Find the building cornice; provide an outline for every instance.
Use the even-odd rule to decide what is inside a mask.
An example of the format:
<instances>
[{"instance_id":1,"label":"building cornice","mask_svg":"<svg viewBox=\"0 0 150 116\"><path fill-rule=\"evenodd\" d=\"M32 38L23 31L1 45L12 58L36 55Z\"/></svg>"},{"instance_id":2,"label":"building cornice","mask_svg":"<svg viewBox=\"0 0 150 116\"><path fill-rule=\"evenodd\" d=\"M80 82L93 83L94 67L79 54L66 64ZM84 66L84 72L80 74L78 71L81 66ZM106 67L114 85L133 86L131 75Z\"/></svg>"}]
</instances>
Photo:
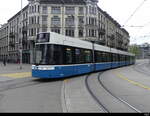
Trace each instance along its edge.
<instances>
[{"instance_id":1,"label":"building cornice","mask_svg":"<svg viewBox=\"0 0 150 116\"><path fill-rule=\"evenodd\" d=\"M21 11L20 9L20 11L8 20L8 22L9 22L17 16L20 15ZM28 10L28 8L29 4L27 5L23 8L23 12L26 10Z\"/></svg>"},{"instance_id":2,"label":"building cornice","mask_svg":"<svg viewBox=\"0 0 150 116\"><path fill-rule=\"evenodd\" d=\"M83 0L39 0L39 3L42 4L72 4L70 5L75 4L75 5L78 4L84 4L85 6L86 2Z\"/></svg>"}]
</instances>

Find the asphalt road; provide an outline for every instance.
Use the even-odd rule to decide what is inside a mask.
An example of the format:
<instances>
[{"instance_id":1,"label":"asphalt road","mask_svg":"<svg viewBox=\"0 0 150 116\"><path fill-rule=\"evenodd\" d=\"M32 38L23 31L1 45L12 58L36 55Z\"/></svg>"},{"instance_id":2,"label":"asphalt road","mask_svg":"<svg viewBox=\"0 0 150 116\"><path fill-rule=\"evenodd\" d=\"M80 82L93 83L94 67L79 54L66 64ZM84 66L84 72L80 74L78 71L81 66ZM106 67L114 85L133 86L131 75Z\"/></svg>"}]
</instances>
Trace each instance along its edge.
<instances>
[{"instance_id":1,"label":"asphalt road","mask_svg":"<svg viewBox=\"0 0 150 116\"><path fill-rule=\"evenodd\" d=\"M0 112L97 112L102 113L100 112L105 112L102 105L107 108L109 112L150 112L150 104L149 100L150 96L150 72L149 70L150 68L148 60L143 61L138 61L136 65L129 66L116 69L109 70L102 73L99 79L99 73L93 73L88 76L89 77L87 80L87 75L79 76L66 79L62 80L43 80L35 79L30 77L24 78L23 76L25 73L30 71L29 68L31 66L24 66L24 71L18 71L18 66L11 65L11 67L1 67L0 80ZM121 101L112 96L111 94L126 102L128 104L125 104ZM19 78L14 78L19 72ZM94 99L91 93L95 96L97 100ZM17 74L11 74L15 72ZM9 74L4 75L8 72ZM97 102L99 100L100 104ZM100 78L101 84L99 81ZM89 86L87 89L87 85ZM88 89L90 89L90 93ZM9 77L2 77L7 76Z\"/></svg>"},{"instance_id":2,"label":"asphalt road","mask_svg":"<svg viewBox=\"0 0 150 116\"><path fill-rule=\"evenodd\" d=\"M61 97L61 92L62 82L58 80L52 81L46 81L38 80L30 78L26 78L24 79L17 79L1 83L0 84L1 85L0 90L0 112L41 112L62 112Z\"/></svg>"},{"instance_id":3,"label":"asphalt road","mask_svg":"<svg viewBox=\"0 0 150 116\"><path fill-rule=\"evenodd\" d=\"M143 61L137 62L139 64L135 64L137 65L122 68L116 69L109 71L106 72L101 75L102 76L101 80L105 87L114 94L125 101L131 105L135 108L142 112L149 112L150 110L150 104L149 100L150 96L150 75L149 75L146 73L149 72L149 74L150 74L150 70L147 69L150 67L146 67L150 65L148 65L148 60ZM141 71L142 69L142 73Z\"/></svg>"},{"instance_id":4,"label":"asphalt road","mask_svg":"<svg viewBox=\"0 0 150 116\"><path fill-rule=\"evenodd\" d=\"M148 60L141 60L136 63L136 65L129 66L110 70L104 72L100 75L100 79L101 83L98 82L98 77L99 73L94 73L89 75L88 82L87 81L90 90L89 92L86 86L86 76L66 80L65 85L65 97L67 112L120 112L124 113L128 112L130 113L134 112L139 113L149 112L150 110L150 104L149 100L150 96L150 74ZM149 75L147 74L149 71ZM107 111L104 110L107 109ZM146 74L144 73L147 72Z\"/></svg>"}]
</instances>

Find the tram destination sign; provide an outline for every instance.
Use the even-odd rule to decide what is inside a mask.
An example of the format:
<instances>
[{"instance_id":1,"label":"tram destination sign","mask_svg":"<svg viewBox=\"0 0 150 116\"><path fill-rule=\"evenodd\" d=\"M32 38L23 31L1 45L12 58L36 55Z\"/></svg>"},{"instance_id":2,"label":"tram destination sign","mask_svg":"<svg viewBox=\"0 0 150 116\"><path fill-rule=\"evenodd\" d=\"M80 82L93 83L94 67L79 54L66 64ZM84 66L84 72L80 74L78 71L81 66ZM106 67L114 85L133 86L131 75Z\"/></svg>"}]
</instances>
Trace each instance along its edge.
<instances>
[{"instance_id":1,"label":"tram destination sign","mask_svg":"<svg viewBox=\"0 0 150 116\"><path fill-rule=\"evenodd\" d=\"M37 35L36 43L40 43L49 42L50 38L50 33L41 33Z\"/></svg>"}]
</instances>

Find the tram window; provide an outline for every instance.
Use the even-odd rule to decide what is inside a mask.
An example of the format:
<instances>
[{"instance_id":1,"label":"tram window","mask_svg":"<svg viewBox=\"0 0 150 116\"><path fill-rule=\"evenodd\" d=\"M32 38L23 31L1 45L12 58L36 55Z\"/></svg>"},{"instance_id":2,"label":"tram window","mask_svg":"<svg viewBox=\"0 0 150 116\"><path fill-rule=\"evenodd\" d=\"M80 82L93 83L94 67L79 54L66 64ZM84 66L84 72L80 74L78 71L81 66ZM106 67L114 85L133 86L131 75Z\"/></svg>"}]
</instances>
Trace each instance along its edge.
<instances>
[{"instance_id":1,"label":"tram window","mask_svg":"<svg viewBox=\"0 0 150 116\"><path fill-rule=\"evenodd\" d=\"M115 54L112 54L112 62L115 62Z\"/></svg>"},{"instance_id":2,"label":"tram window","mask_svg":"<svg viewBox=\"0 0 150 116\"><path fill-rule=\"evenodd\" d=\"M125 61L127 61L127 56L125 54Z\"/></svg>"},{"instance_id":3,"label":"tram window","mask_svg":"<svg viewBox=\"0 0 150 116\"><path fill-rule=\"evenodd\" d=\"M97 52L96 55L97 55L96 58L96 62L106 62L107 61L107 57L105 53L106 52Z\"/></svg>"},{"instance_id":4,"label":"tram window","mask_svg":"<svg viewBox=\"0 0 150 116\"><path fill-rule=\"evenodd\" d=\"M107 62L111 62L111 54L110 53L107 53L108 55L107 54L108 60Z\"/></svg>"},{"instance_id":5,"label":"tram window","mask_svg":"<svg viewBox=\"0 0 150 116\"><path fill-rule=\"evenodd\" d=\"M125 55L123 55L123 61L125 61Z\"/></svg>"},{"instance_id":6,"label":"tram window","mask_svg":"<svg viewBox=\"0 0 150 116\"><path fill-rule=\"evenodd\" d=\"M101 62L101 53L97 51L96 50L95 57L95 61L98 62L96 63Z\"/></svg>"},{"instance_id":7,"label":"tram window","mask_svg":"<svg viewBox=\"0 0 150 116\"><path fill-rule=\"evenodd\" d=\"M122 61L122 55L120 55L120 61Z\"/></svg>"},{"instance_id":8,"label":"tram window","mask_svg":"<svg viewBox=\"0 0 150 116\"><path fill-rule=\"evenodd\" d=\"M113 63L114 58L113 57L113 52L111 55L111 60Z\"/></svg>"},{"instance_id":9,"label":"tram window","mask_svg":"<svg viewBox=\"0 0 150 116\"><path fill-rule=\"evenodd\" d=\"M116 56L116 62L120 61L119 60L117 53Z\"/></svg>"},{"instance_id":10,"label":"tram window","mask_svg":"<svg viewBox=\"0 0 150 116\"><path fill-rule=\"evenodd\" d=\"M62 56L62 47L60 46L48 45L44 45L44 44L42 45L37 45L36 48L35 59L35 63L41 65L39 64L46 65L57 65L62 64L62 59L63 61Z\"/></svg>"},{"instance_id":11,"label":"tram window","mask_svg":"<svg viewBox=\"0 0 150 116\"><path fill-rule=\"evenodd\" d=\"M89 50L84 50L84 55L85 63L89 63L92 62L92 52Z\"/></svg>"},{"instance_id":12,"label":"tram window","mask_svg":"<svg viewBox=\"0 0 150 116\"><path fill-rule=\"evenodd\" d=\"M105 53L105 62L108 62L108 53Z\"/></svg>"},{"instance_id":13,"label":"tram window","mask_svg":"<svg viewBox=\"0 0 150 116\"><path fill-rule=\"evenodd\" d=\"M68 47L66 48L65 49L65 64L72 64L73 62L73 52L71 51L74 51L70 48Z\"/></svg>"},{"instance_id":14,"label":"tram window","mask_svg":"<svg viewBox=\"0 0 150 116\"><path fill-rule=\"evenodd\" d=\"M80 63L85 63L85 58L84 49L80 49L81 53L80 51L81 54L80 55Z\"/></svg>"},{"instance_id":15,"label":"tram window","mask_svg":"<svg viewBox=\"0 0 150 116\"><path fill-rule=\"evenodd\" d=\"M118 62L120 62L120 56L121 55L117 54Z\"/></svg>"},{"instance_id":16,"label":"tram window","mask_svg":"<svg viewBox=\"0 0 150 116\"><path fill-rule=\"evenodd\" d=\"M95 58L96 62L111 62L111 58L113 57L109 57L112 55L110 53L104 52L96 51Z\"/></svg>"},{"instance_id":17,"label":"tram window","mask_svg":"<svg viewBox=\"0 0 150 116\"><path fill-rule=\"evenodd\" d=\"M80 63L80 56L81 52L80 49L75 49L75 60L77 64Z\"/></svg>"},{"instance_id":18,"label":"tram window","mask_svg":"<svg viewBox=\"0 0 150 116\"><path fill-rule=\"evenodd\" d=\"M101 53L102 57L102 62L105 62L106 61L105 54L104 52Z\"/></svg>"},{"instance_id":19,"label":"tram window","mask_svg":"<svg viewBox=\"0 0 150 116\"><path fill-rule=\"evenodd\" d=\"M55 45L54 48L54 58L53 58L55 62L56 65L59 65L63 63L63 59L62 46Z\"/></svg>"},{"instance_id":20,"label":"tram window","mask_svg":"<svg viewBox=\"0 0 150 116\"><path fill-rule=\"evenodd\" d=\"M125 61L125 55L123 55L123 61Z\"/></svg>"},{"instance_id":21,"label":"tram window","mask_svg":"<svg viewBox=\"0 0 150 116\"><path fill-rule=\"evenodd\" d=\"M114 54L114 62L118 61L117 60L116 54Z\"/></svg>"},{"instance_id":22,"label":"tram window","mask_svg":"<svg viewBox=\"0 0 150 116\"><path fill-rule=\"evenodd\" d=\"M122 55L122 61L124 61L124 55Z\"/></svg>"},{"instance_id":23,"label":"tram window","mask_svg":"<svg viewBox=\"0 0 150 116\"><path fill-rule=\"evenodd\" d=\"M112 60L111 60L113 63L114 59L114 54L113 53L111 54Z\"/></svg>"},{"instance_id":24,"label":"tram window","mask_svg":"<svg viewBox=\"0 0 150 116\"><path fill-rule=\"evenodd\" d=\"M75 50L75 60L77 64L82 63L88 63L92 62L92 52L90 50L86 50L77 48Z\"/></svg>"},{"instance_id":25,"label":"tram window","mask_svg":"<svg viewBox=\"0 0 150 116\"><path fill-rule=\"evenodd\" d=\"M109 53L105 53L105 60L106 58L105 62L109 62Z\"/></svg>"}]
</instances>

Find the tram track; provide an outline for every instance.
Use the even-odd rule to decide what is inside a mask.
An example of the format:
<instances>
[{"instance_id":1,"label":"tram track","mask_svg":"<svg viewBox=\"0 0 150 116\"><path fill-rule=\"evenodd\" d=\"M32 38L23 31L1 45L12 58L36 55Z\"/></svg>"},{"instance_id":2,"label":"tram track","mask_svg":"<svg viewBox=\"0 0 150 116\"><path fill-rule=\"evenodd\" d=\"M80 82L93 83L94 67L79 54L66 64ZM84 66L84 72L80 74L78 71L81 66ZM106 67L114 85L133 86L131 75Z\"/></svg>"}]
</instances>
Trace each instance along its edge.
<instances>
[{"instance_id":1,"label":"tram track","mask_svg":"<svg viewBox=\"0 0 150 116\"><path fill-rule=\"evenodd\" d=\"M145 65L148 63L143 63L141 64L135 64L137 65L133 66L133 69L137 72L141 73L147 76L150 76L150 72L147 72L149 71L142 68L143 66L146 67Z\"/></svg>"},{"instance_id":2,"label":"tram track","mask_svg":"<svg viewBox=\"0 0 150 116\"><path fill-rule=\"evenodd\" d=\"M88 80L90 75L87 75L85 79L85 84L88 91L92 97L97 103L99 105L100 109L102 108L105 113L109 113L109 111L106 107L97 97L93 92L90 87Z\"/></svg>"},{"instance_id":3,"label":"tram track","mask_svg":"<svg viewBox=\"0 0 150 116\"><path fill-rule=\"evenodd\" d=\"M95 78L98 78L96 79L99 84L99 88L97 88L97 90L102 89L104 89L101 91L105 92L105 95L109 95L111 99L112 99L118 102L118 106L119 105L126 107L126 110L130 112L142 113L140 112L142 111L140 111L128 103L124 100L118 97L111 92L103 83L101 79L101 75L105 72L101 72L97 74L99 75ZM111 108L110 110L110 105L109 107L105 99L104 100L104 97L102 101L101 99L97 93L99 93L99 91L95 92L97 91L93 90L90 84L89 79L90 75L87 75L86 79L85 80L86 87L88 91L92 97L96 102L99 106L101 108L102 108L105 113L116 112L121 112L116 110L114 112ZM117 104L114 104L114 107L120 107L115 105ZM125 109L120 109L123 110Z\"/></svg>"}]
</instances>

